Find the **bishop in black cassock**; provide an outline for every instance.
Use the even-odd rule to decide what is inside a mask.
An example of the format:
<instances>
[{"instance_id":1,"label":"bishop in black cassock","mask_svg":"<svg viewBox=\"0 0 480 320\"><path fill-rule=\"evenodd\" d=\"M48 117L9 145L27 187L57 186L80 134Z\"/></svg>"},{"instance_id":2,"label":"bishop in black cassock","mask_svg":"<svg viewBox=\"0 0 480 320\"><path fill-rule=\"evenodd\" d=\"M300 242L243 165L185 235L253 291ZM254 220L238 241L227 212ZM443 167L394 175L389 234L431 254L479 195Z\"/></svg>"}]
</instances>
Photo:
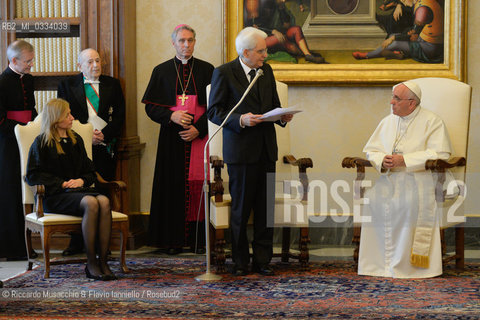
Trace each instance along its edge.
<instances>
[{"instance_id":1,"label":"bishop in black cassock","mask_svg":"<svg viewBox=\"0 0 480 320\"><path fill-rule=\"evenodd\" d=\"M193 247L195 243L195 221L204 221L204 210L203 203L199 203L202 190L202 180L189 180L192 145L198 139L206 139L208 132L206 113L196 115L192 124L198 131L200 135L191 142L184 142L178 133L186 129L170 120L173 110L181 101L180 97L184 92L187 97L197 96L198 105L206 109L206 88L209 84L214 67L209 63L193 57L183 62L176 57L165 62L155 67L152 73L150 81L142 100L146 105L146 113L154 121L161 125L158 142L158 146L152 192L149 229L149 236L150 244L162 248L168 248L170 253L178 253L185 244ZM198 226L199 234L204 234L204 228L202 224ZM198 241L199 247L203 247L204 238L200 237ZM199 205L201 209L198 219L197 216Z\"/></svg>"},{"instance_id":2,"label":"bishop in black cassock","mask_svg":"<svg viewBox=\"0 0 480 320\"><path fill-rule=\"evenodd\" d=\"M16 259L26 257L23 209L22 201L21 180L20 159L18 147L14 132L15 125L25 123L13 119L23 111L31 111L31 116L26 121L33 120L37 114L35 107L33 76L29 74L21 74L14 72L9 66L0 76L0 258L7 258ZM13 111L20 111L19 113L11 112Z\"/></svg>"}]
</instances>

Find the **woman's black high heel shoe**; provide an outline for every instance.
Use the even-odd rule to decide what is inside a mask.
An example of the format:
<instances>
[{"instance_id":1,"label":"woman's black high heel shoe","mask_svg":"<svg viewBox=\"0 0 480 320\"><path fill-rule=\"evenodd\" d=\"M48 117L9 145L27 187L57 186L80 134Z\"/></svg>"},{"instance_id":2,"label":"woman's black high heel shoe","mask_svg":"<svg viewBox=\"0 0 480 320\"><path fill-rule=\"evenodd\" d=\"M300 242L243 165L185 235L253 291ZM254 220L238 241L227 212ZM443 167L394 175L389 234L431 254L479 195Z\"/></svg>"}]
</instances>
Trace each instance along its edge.
<instances>
[{"instance_id":1,"label":"woman's black high heel shoe","mask_svg":"<svg viewBox=\"0 0 480 320\"><path fill-rule=\"evenodd\" d=\"M111 280L116 280L118 279L116 275L112 273L113 274L106 274L102 275L106 278L104 280L108 281Z\"/></svg>"},{"instance_id":2,"label":"woman's black high heel shoe","mask_svg":"<svg viewBox=\"0 0 480 320\"><path fill-rule=\"evenodd\" d=\"M85 268L86 277L91 279L103 281L112 280L114 279L111 279L107 278L107 276L103 274L96 276L91 274L87 266Z\"/></svg>"},{"instance_id":3,"label":"woman's black high heel shoe","mask_svg":"<svg viewBox=\"0 0 480 320\"><path fill-rule=\"evenodd\" d=\"M108 267L108 265L105 267L100 266L100 270L101 270L103 275L104 275L106 281L112 280L116 280L118 279L116 275L112 272L111 271ZM106 273L105 270L108 270L109 272L110 273Z\"/></svg>"}]
</instances>

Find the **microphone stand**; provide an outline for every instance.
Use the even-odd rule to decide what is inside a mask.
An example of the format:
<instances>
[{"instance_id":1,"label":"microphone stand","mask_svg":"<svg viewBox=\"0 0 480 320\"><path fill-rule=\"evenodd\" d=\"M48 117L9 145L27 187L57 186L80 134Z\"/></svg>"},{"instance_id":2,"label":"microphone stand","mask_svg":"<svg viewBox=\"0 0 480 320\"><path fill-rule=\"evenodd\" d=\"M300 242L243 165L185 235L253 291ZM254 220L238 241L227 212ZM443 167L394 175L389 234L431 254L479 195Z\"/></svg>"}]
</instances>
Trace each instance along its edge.
<instances>
[{"instance_id":1,"label":"microphone stand","mask_svg":"<svg viewBox=\"0 0 480 320\"><path fill-rule=\"evenodd\" d=\"M239 101L231 110L227 115L224 120L211 136L209 138L205 144L204 151L204 177L203 192L204 196L205 218L205 231L206 253L206 272L199 276L195 277L196 280L201 281L211 281L220 280L222 277L210 271L211 265L211 255L209 241L209 222L210 224L209 215L209 202L210 200L208 194L208 165L207 152L208 146L211 141L215 136L224 126L231 115L239 106L243 101L259 77L263 75L263 69L258 69L255 76L252 80L244 93Z\"/></svg>"}]
</instances>

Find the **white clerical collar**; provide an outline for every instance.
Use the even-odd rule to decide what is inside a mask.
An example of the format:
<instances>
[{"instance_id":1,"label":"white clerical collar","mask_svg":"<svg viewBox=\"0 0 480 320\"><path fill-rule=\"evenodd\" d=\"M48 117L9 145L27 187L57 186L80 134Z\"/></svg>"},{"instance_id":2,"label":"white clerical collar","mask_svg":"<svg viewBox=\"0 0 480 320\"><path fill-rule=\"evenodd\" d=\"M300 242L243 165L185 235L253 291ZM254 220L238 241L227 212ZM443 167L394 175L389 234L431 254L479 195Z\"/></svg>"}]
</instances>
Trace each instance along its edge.
<instances>
[{"instance_id":1,"label":"white clerical collar","mask_svg":"<svg viewBox=\"0 0 480 320\"><path fill-rule=\"evenodd\" d=\"M256 69L251 68L244 63L241 58L240 56L239 60L247 78L248 79L250 80L249 76L249 72L252 70L254 70L256 73Z\"/></svg>"},{"instance_id":2,"label":"white clerical collar","mask_svg":"<svg viewBox=\"0 0 480 320\"><path fill-rule=\"evenodd\" d=\"M421 106L419 105L418 104L414 111L409 114L409 115L403 117L399 117L404 121L408 121L412 119L417 115L420 110Z\"/></svg>"},{"instance_id":3,"label":"white clerical collar","mask_svg":"<svg viewBox=\"0 0 480 320\"><path fill-rule=\"evenodd\" d=\"M193 58L193 54L190 58L186 59L182 59L177 56L176 57L177 59L181 61L183 65L187 64L190 59Z\"/></svg>"},{"instance_id":4,"label":"white clerical collar","mask_svg":"<svg viewBox=\"0 0 480 320\"><path fill-rule=\"evenodd\" d=\"M18 72L12 68L9 66L11 65L8 66L10 69L11 70L15 73L19 75L21 79L24 75L24 74Z\"/></svg>"}]
</instances>

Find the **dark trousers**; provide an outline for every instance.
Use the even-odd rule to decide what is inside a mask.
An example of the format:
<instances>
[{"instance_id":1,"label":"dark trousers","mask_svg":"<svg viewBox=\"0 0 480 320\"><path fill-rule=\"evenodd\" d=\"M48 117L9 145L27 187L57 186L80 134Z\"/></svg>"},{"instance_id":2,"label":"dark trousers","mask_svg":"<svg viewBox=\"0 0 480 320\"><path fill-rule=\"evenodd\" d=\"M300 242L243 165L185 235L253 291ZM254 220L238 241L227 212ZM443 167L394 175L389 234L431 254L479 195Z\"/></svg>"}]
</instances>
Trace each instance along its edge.
<instances>
[{"instance_id":1,"label":"dark trousers","mask_svg":"<svg viewBox=\"0 0 480 320\"><path fill-rule=\"evenodd\" d=\"M93 158L95 169L102 177L104 180L111 181L115 180L116 162L116 158L111 155L107 150L106 146L100 145L93 145L92 148Z\"/></svg>"},{"instance_id":2,"label":"dark trousers","mask_svg":"<svg viewBox=\"0 0 480 320\"><path fill-rule=\"evenodd\" d=\"M232 243L232 256L236 267L246 269L249 263L249 246L247 236L247 225L252 209L254 214L254 237L252 245L253 251L253 264L259 266L266 266L271 260L273 253L273 228L267 227L267 220L273 221L274 189L267 196L267 177L269 182L274 183L275 162L269 161L264 154L260 162L252 164L228 164L229 184L230 192L232 199L230 223L231 227Z\"/></svg>"}]
</instances>

